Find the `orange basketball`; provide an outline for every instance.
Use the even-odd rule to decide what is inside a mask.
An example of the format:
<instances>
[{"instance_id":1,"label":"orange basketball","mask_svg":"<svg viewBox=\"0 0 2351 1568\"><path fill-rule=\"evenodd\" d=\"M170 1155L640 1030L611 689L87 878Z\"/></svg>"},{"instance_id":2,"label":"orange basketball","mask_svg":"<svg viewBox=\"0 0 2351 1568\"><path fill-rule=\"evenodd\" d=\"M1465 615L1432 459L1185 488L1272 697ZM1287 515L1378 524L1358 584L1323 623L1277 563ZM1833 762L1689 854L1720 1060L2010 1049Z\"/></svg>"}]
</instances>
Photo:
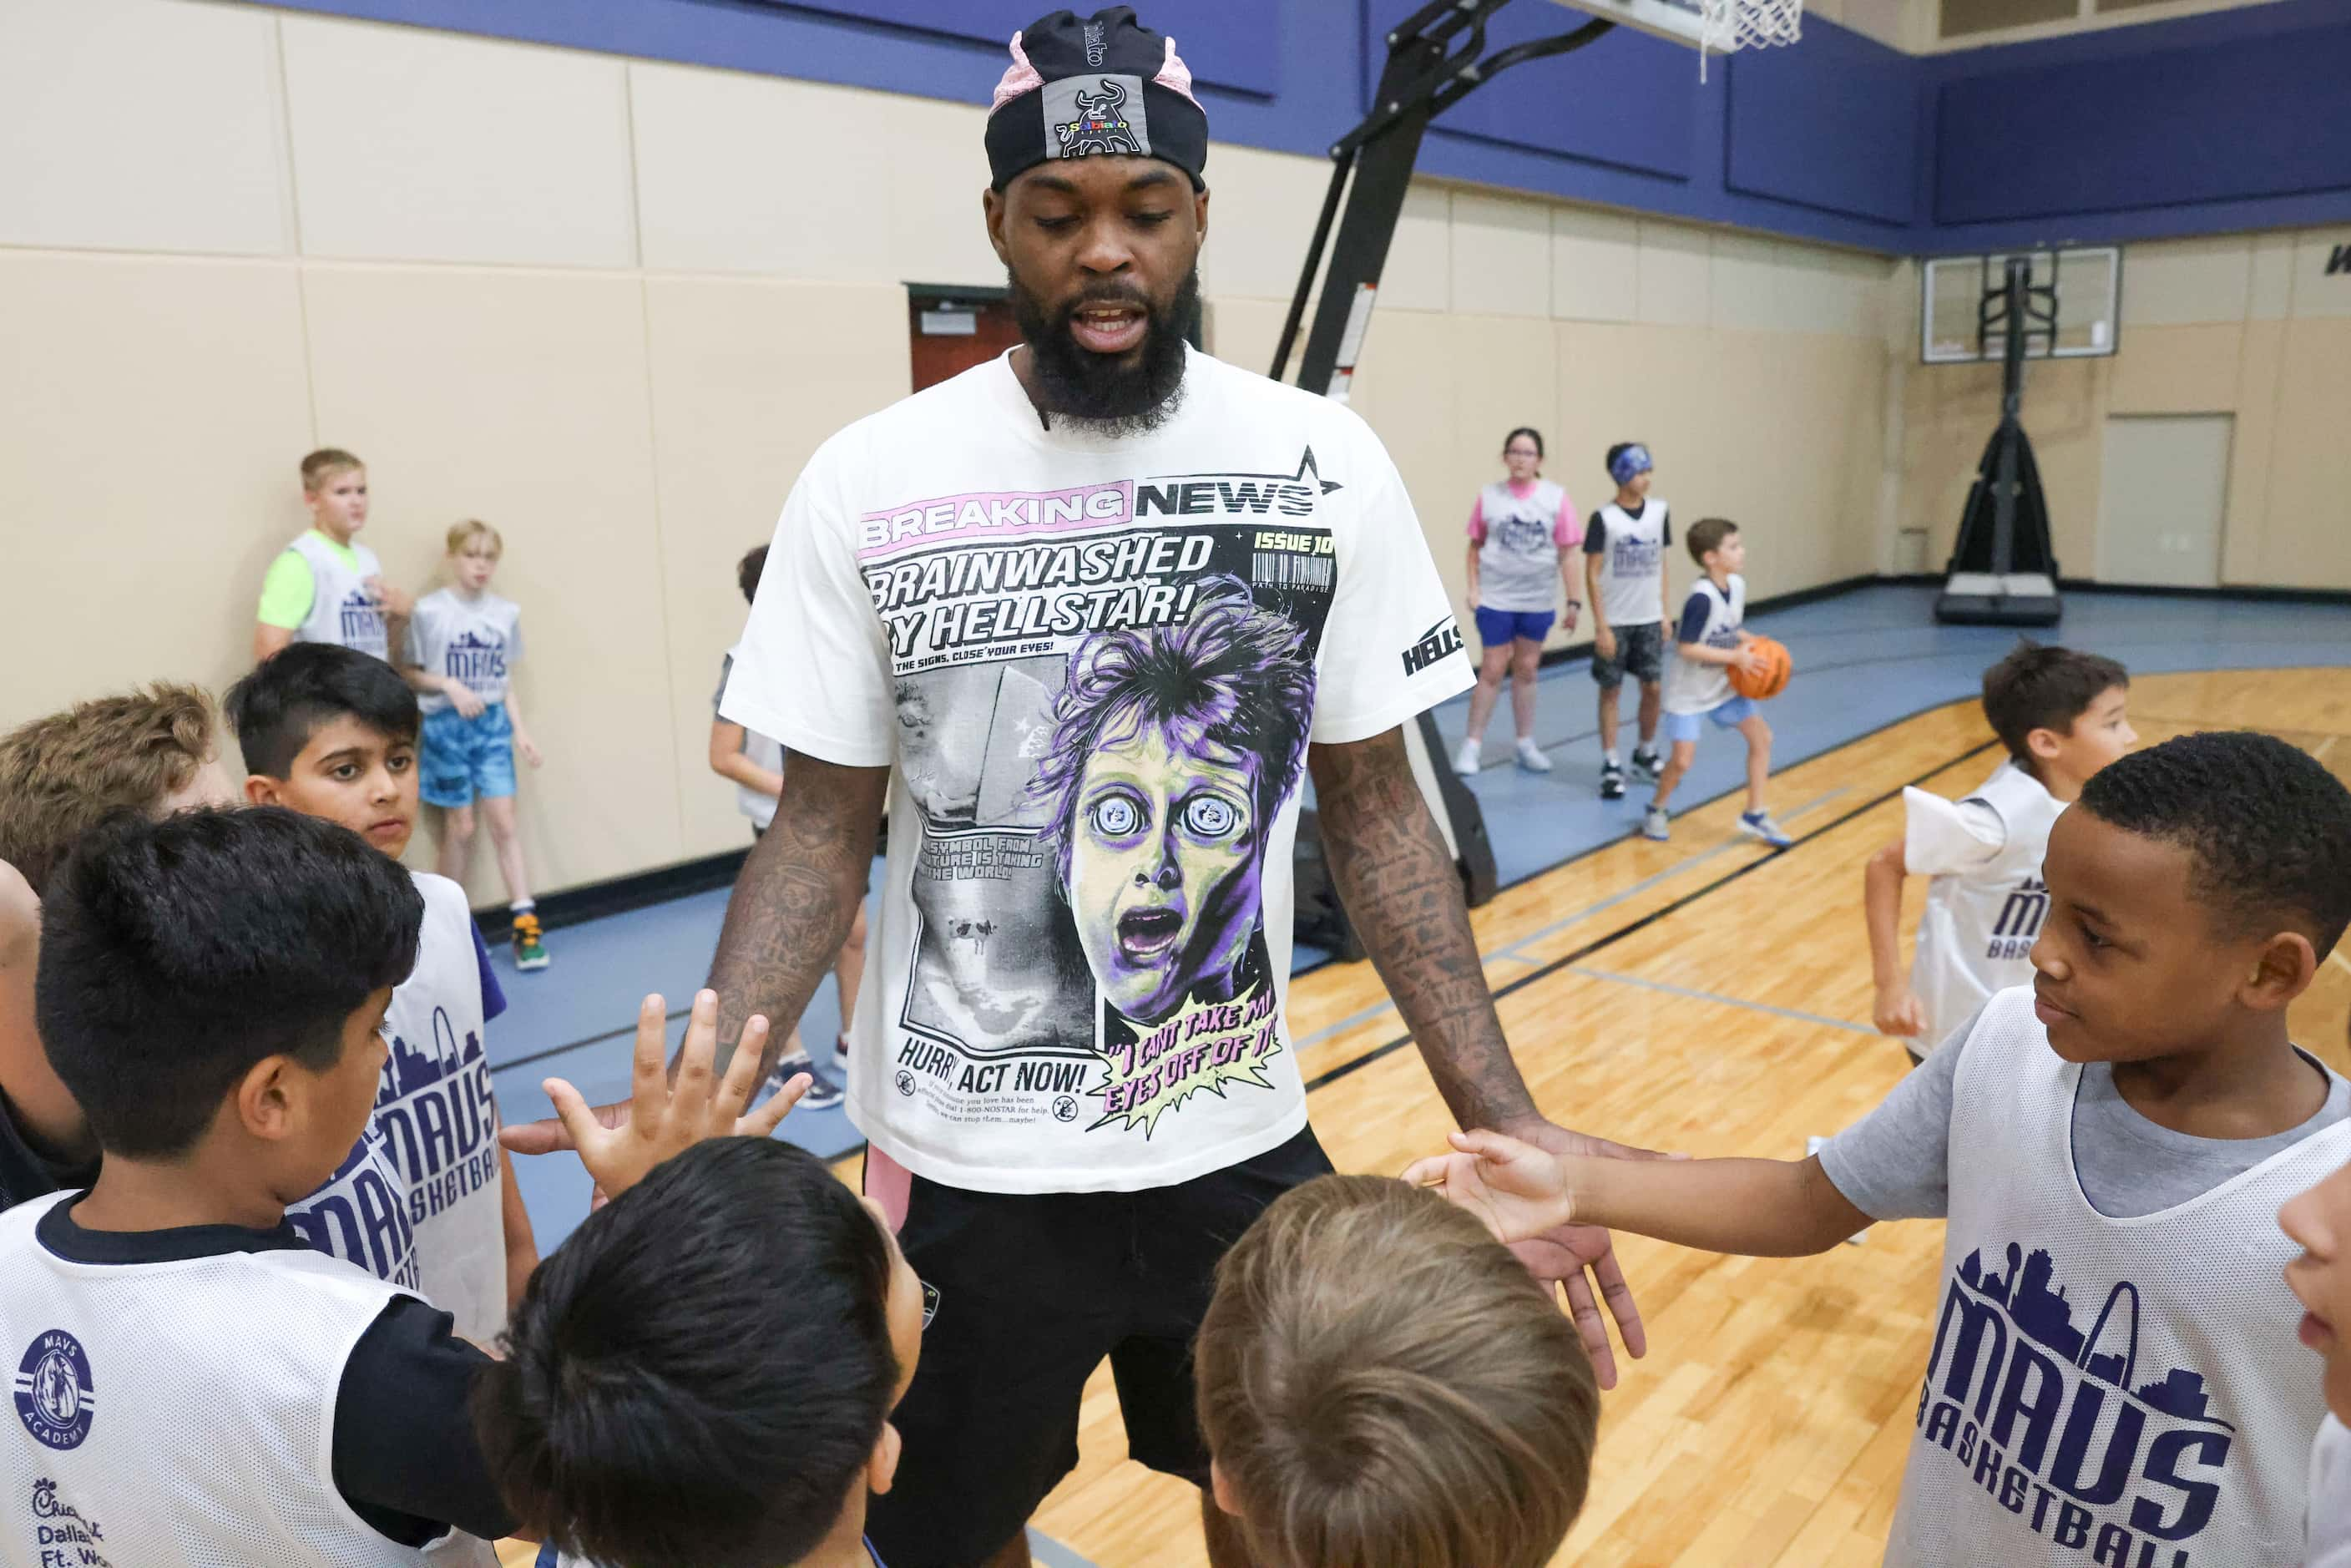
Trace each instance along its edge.
<instances>
[{"instance_id":1,"label":"orange basketball","mask_svg":"<svg viewBox=\"0 0 2351 1568\"><path fill-rule=\"evenodd\" d=\"M1740 696L1760 700L1776 696L1786 687L1791 673L1791 660L1787 649L1776 640L1758 635L1747 646L1762 663L1762 668L1754 674L1734 664L1729 671L1730 685Z\"/></svg>"}]
</instances>

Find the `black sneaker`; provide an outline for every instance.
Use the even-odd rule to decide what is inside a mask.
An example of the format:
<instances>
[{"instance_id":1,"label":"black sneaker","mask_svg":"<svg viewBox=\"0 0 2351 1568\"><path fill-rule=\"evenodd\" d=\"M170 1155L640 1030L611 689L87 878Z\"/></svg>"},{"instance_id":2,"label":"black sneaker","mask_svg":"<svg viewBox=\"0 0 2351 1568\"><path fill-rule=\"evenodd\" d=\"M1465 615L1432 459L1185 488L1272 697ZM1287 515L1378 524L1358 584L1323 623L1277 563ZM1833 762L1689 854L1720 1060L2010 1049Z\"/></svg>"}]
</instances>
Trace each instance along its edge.
<instances>
[{"instance_id":1,"label":"black sneaker","mask_svg":"<svg viewBox=\"0 0 2351 1568\"><path fill-rule=\"evenodd\" d=\"M1661 778L1664 768L1664 758L1655 751L1636 748L1632 755L1631 767L1646 782L1656 782Z\"/></svg>"},{"instance_id":2,"label":"black sneaker","mask_svg":"<svg viewBox=\"0 0 2351 1568\"><path fill-rule=\"evenodd\" d=\"M797 1105L796 1110L824 1110L840 1104L844 1097L844 1090L818 1071L809 1055L801 1053L779 1061L767 1082L753 1099L756 1105L781 1090L789 1078L805 1072L812 1078L812 1083Z\"/></svg>"},{"instance_id":3,"label":"black sneaker","mask_svg":"<svg viewBox=\"0 0 2351 1568\"><path fill-rule=\"evenodd\" d=\"M1625 771L1621 765L1612 760L1605 760L1602 770L1599 792L1603 800L1623 799L1626 791L1626 780Z\"/></svg>"}]
</instances>

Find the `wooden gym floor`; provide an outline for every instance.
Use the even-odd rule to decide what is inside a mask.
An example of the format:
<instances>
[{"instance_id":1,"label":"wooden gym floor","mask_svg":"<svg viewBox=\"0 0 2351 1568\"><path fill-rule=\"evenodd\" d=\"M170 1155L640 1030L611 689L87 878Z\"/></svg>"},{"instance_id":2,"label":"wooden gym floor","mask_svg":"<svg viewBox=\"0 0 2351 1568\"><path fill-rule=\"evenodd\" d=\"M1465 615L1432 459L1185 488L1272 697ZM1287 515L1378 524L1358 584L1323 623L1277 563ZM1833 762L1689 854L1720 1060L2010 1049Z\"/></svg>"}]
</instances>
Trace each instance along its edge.
<instances>
[{"instance_id":1,"label":"wooden gym floor","mask_svg":"<svg viewBox=\"0 0 2351 1568\"><path fill-rule=\"evenodd\" d=\"M1899 790L1910 783L1955 798L1982 779L1999 755L1973 702L1932 709L1790 769L1774 781L1774 809L1799 841L1778 856L1734 835L1735 796L1677 817L1672 843L1622 841L1518 885L1473 917L1505 1026L1540 1103L1562 1124L1638 1145L1699 1155L1802 1155L1808 1134L1834 1133L1876 1105L1905 1071L1901 1048L1869 1030L1872 988L1860 908L1863 862L1900 830ZM1602 1434L1588 1502L1559 1563L1826 1568L1878 1562L1906 1452L1941 1240L1936 1223L1877 1225L1863 1244L1800 1260L1722 1258L1620 1235L1617 1249L1642 1308L1651 1349L1604 1398ZM1388 1172L1441 1146L1449 1119L1369 964L1338 964L1297 979L1289 1002L1317 1134L1341 1170ZM1194 1490L1129 1463L1106 1366L1085 1396L1080 1467L1049 1499L1035 1521L1041 1531L1102 1568L1204 1568ZM2304 747L2351 782L2351 671L2336 668L2147 675L2134 681L2130 714L2144 745L2194 729L2257 727ZM2338 950L2292 1015L2298 1041L2339 1069L2350 1070L2351 957ZM1906 945L1920 900L1915 888L1905 907Z\"/></svg>"}]
</instances>

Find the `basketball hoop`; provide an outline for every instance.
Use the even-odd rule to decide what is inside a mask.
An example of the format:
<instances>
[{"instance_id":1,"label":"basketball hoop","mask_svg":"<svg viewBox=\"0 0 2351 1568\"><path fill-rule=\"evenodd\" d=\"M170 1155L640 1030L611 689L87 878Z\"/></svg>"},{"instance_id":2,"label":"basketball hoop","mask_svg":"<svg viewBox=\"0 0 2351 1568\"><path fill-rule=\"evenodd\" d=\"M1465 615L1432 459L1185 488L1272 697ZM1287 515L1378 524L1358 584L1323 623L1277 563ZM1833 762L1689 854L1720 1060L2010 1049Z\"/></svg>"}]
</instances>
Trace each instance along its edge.
<instances>
[{"instance_id":1,"label":"basketball hoop","mask_svg":"<svg viewBox=\"0 0 2351 1568\"><path fill-rule=\"evenodd\" d=\"M1792 44L1800 40L1802 0L1700 0L1701 22L1701 82L1706 81L1706 59L1708 53L1729 54L1746 48Z\"/></svg>"}]
</instances>

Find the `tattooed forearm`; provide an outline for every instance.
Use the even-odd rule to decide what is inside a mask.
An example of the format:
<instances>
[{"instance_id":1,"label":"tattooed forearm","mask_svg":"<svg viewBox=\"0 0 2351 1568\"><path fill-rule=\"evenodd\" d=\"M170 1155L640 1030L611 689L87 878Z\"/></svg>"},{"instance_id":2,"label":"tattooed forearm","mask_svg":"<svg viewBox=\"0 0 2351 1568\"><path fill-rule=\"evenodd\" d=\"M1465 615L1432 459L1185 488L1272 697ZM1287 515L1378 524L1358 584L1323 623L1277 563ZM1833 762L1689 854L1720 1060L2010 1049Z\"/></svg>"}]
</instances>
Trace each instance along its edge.
<instances>
[{"instance_id":1,"label":"tattooed forearm","mask_svg":"<svg viewBox=\"0 0 2351 1568\"><path fill-rule=\"evenodd\" d=\"M1503 1036L1470 926L1460 878L1414 779L1401 730L1361 742L1312 747L1310 758L1331 872L1343 904L1411 1031L1438 1090L1463 1128L1501 1128L1538 1114Z\"/></svg>"},{"instance_id":2,"label":"tattooed forearm","mask_svg":"<svg viewBox=\"0 0 2351 1568\"><path fill-rule=\"evenodd\" d=\"M795 753L787 758L781 797L771 828L756 844L733 890L708 984L719 996L721 1047L729 1057L746 1020L755 1013L766 1016L771 1027L761 1064L763 1078L780 1057L783 1045L848 934L864 894L889 774L886 768L843 768Z\"/></svg>"}]
</instances>

